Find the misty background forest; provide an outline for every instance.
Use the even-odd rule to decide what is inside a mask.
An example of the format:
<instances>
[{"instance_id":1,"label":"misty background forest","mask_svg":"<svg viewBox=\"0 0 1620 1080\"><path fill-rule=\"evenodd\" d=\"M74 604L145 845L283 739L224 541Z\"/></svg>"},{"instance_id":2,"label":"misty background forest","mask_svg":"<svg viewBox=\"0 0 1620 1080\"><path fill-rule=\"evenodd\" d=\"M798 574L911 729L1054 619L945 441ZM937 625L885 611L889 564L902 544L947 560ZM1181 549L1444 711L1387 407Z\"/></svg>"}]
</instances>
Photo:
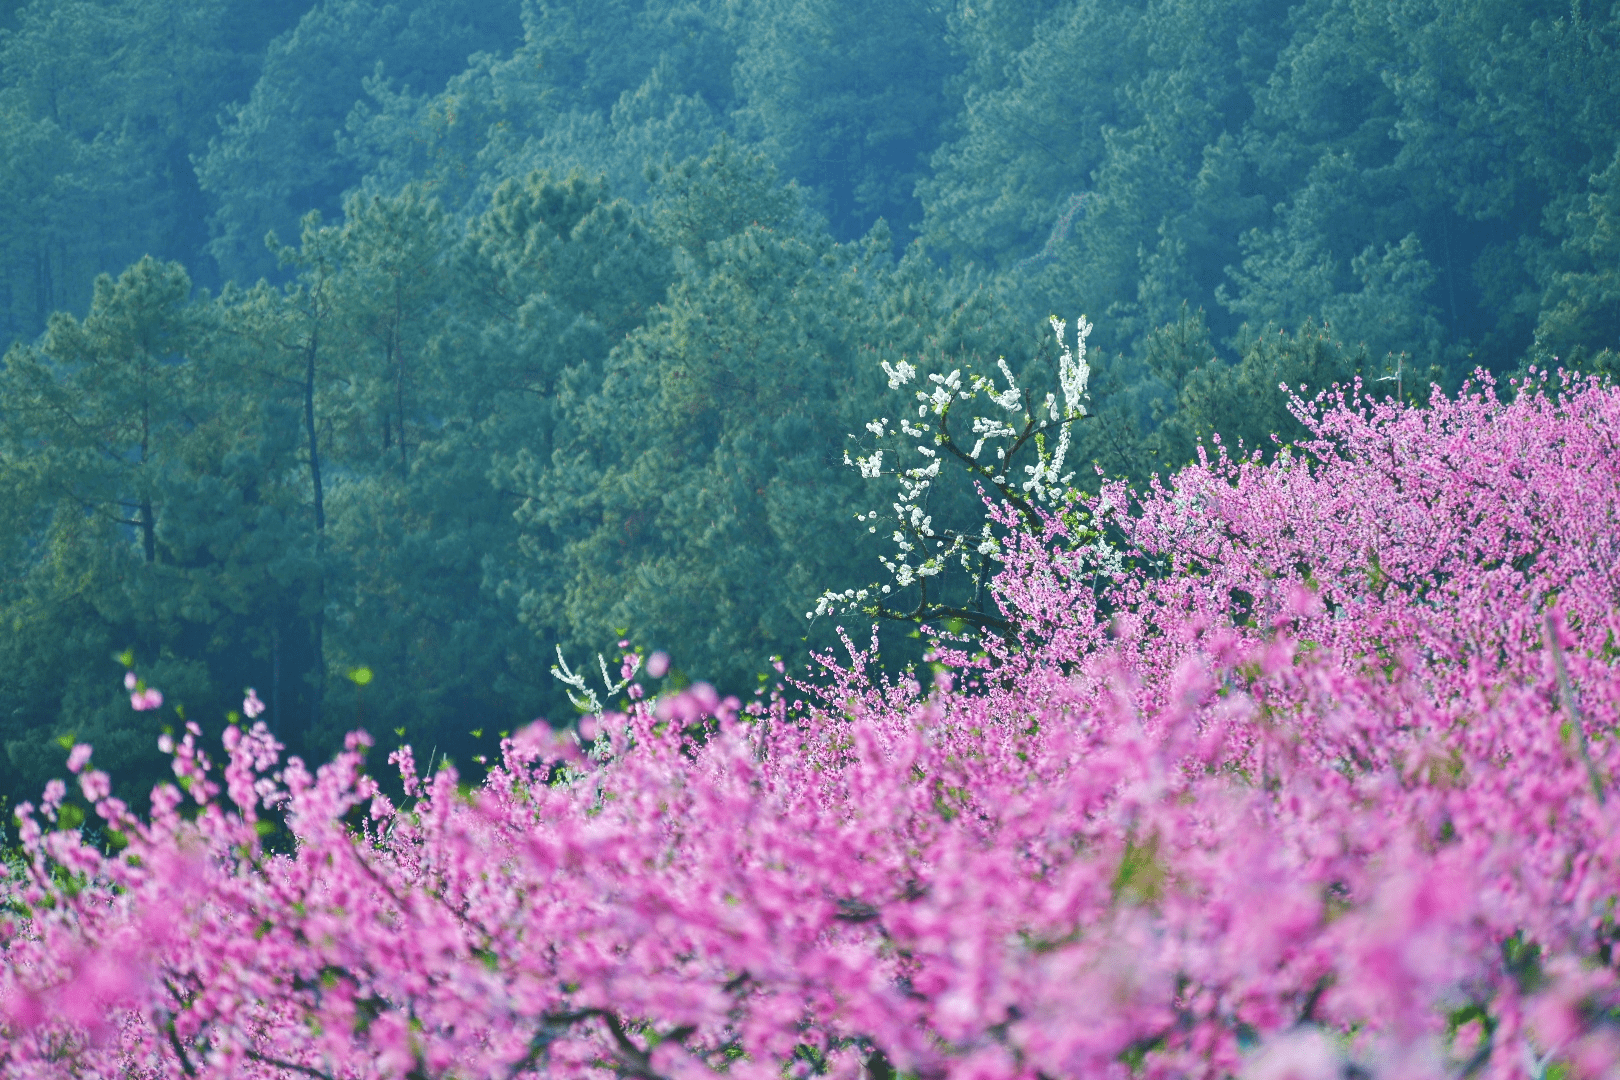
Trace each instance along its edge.
<instances>
[{"instance_id":1,"label":"misty background forest","mask_svg":"<svg viewBox=\"0 0 1620 1080\"><path fill-rule=\"evenodd\" d=\"M842 456L867 421L908 408L879 363L1044 371L1056 355L1047 315L1091 317L1092 416L1075 427L1078 484L1173 471L1213 438L1266 450L1299 434L1278 382L1319 388L1357 376L1416 402L1483 367L1502 381L1533 364L1612 372L1620 349L1620 10L1589 0L407 0L38 0L0 8L0 553L0 791L33 793L61 768L63 735L87 743L131 796L167 770L156 735L183 715L214 724L254 686L288 747L321 759L356 725L468 767L529 718L574 715L550 671L558 647L578 665L623 638L670 653L681 676L746 695L778 654L791 664L835 642L837 620L805 618L821 590L872 581L883 537L853 520L875 497ZM120 686L124 650L167 703L137 714Z\"/></svg>"}]
</instances>

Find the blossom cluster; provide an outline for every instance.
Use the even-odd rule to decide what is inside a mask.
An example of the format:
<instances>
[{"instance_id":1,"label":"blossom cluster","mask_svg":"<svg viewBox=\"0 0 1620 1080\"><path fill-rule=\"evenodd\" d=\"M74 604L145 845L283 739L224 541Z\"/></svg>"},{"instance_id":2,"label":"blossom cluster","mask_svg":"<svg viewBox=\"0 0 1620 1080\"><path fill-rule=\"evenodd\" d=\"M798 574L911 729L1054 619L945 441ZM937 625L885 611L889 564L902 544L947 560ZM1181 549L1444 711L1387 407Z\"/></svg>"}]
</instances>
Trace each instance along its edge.
<instances>
[{"instance_id":1,"label":"blossom cluster","mask_svg":"<svg viewBox=\"0 0 1620 1080\"><path fill-rule=\"evenodd\" d=\"M407 798L396 806L363 771L364 734L318 770L288 758L263 726L226 729L222 768L209 760L194 724L171 747L178 784L156 789L149 820L135 819L78 748L68 762L113 844L56 825L65 784L19 812L26 866L9 883L0 980L0 1063L10 1077L687 1077L1056 1078L1597 1077L1620 1068L1620 986L1613 952L1620 881L1620 743L1614 727L1620 699L1620 390L1537 380L1505 404L1486 386L1420 410L1345 393L1294 405L1314 437L1271 462L1215 454L1147 492L1110 488L1090 509L1122 538L1114 559L1074 542L1067 514L1027 520L1005 502L996 599L1016 633L986 635L973 651L942 644L928 672L881 678L869 647L744 705L701 686L659 693L628 651L615 681L626 693L565 732L537 724L512 735L484 785L465 789L449 768L421 777L408 748L393 755ZM295 841L265 844L271 813Z\"/></svg>"},{"instance_id":2,"label":"blossom cluster","mask_svg":"<svg viewBox=\"0 0 1620 1080\"><path fill-rule=\"evenodd\" d=\"M916 381L917 424L903 415L895 425L886 417L866 424L875 448L853 458L846 449L843 462L869 480L891 478L896 486L889 514L878 510L859 512L855 518L875 534L881 522L890 523L894 554L880 559L887 577L866 587L824 591L806 618L849 612L924 623L957 618L979 626L999 624L999 618L947 602L938 583L954 562L977 587L993 576L1001 541L989 520L976 533L937 526L927 505L945 462L952 461L980 486L1004 500L1016 513L1017 525L1029 526L1070 493L1072 474L1064 472L1073 423L1085 417L1090 367L1086 360L1086 343L1093 326L1082 316L1077 320L1075 346L1068 345L1066 320L1050 318L1058 349L1057 393L1048 392L1039 401L1030 387L1022 387L1004 358L997 365L1007 387L998 390L995 378L956 369L919 378L919 369L907 361L881 364L891 390L898 390ZM917 602L908 608L896 607L903 592L916 586ZM979 408L981 399L996 407L987 416ZM970 449L965 442L964 426L974 439Z\"/></svg>"}]
</instances>

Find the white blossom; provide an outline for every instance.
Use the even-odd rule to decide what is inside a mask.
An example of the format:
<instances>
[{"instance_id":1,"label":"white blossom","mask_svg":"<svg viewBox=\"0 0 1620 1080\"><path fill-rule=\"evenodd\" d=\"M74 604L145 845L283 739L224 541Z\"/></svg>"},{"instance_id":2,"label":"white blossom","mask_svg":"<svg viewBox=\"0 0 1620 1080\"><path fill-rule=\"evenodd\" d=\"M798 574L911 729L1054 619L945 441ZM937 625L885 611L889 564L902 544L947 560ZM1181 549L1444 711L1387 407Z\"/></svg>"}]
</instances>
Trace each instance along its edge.
<instances>
[{"instance_id":1,"label":"white blossom","mask_svg":"<svg viewBox=\"0 0 1620 1080\"><path fill-rule=\"evenodd\" d=\"M1086 341L1093 327L1082 314L1077 321L1076 349L1071 352L1065 339L1066 322L1052 315L1050 322L1056 334L1061 352L1059 367L1059 383L1064 396L1066 418L1084 416L1086 411L1083 401L1087 396L1086 392L1090 370L1086 358Z\"/></svg>"},{"instance_id":2,"label":"white blossom","mask_svg":"<svg viewBox=\"0 0 1620 1080\"><path fill-rule=\"evenodd\" d=\"M893 366L886 362L881 362L881 366L889 380L888 386L892 389L896 389L909 382L915 377L917 369L908 362L902 360Z\"/></svg>"},{"instance_id":3,"label":"white blossom","mask_svg":"<svg viewBox=\"0 0 1620 1080\"><path fill-rule=\"evenodd\" d=\"M600 719L603 715L604 709L596 693L588 684L582 673L576 673L569 668L559 644L556 651L558 663L551 668L551 674L568 688L565 692L576 709ZM633 655L627 658L628 674L618 680L613 680L608 671L604 657L599 652L598 660L601 677L607 696L611 699L626 687L642 665L640 655Z\"/></svg>"},{"instance_id":4,"label":"white blossom","mask_svg":"<svg viewBox=\"0 0 1620 1080\"><path fill-rule=\"evenodd\" d=\"M947 458L961 464L981 481L986 480L1025 509L1032 503L1050 504L1066 496L1073 474L1064 471L1072 439L1069 425L1085 415L1089 374L1085 348L1092 325L1081 316L1073 349L1063 340L1067 324L1055 318L1050 321L1059 343L1058 388L1040 395L1020 387L1005 357L997 360L1000 378L955 369L945 373L925 373L908 361L880 363L892 390L920 381L914 393L918 419L902 415L893 429L887 417L867 422L864 430L885 443L865 455L844 453L845 465L858 469L865 480L894 477L893 529L888 531L893 555L878 557L887 579L866 588L824 592L812 616L851 609L921 582L931 603L938 587L929 581L958 565L966 574L986 574L987 561L1002 559L1002 549L989 521L983 521L978 535L937 527L927 505L931 488ZM877 510L856 515L872 535L880 535ZM978 414L976 401L985 400L1002 412L999 417ZM1088 556L1103 562L1120 557L1104 547ZM955 439L970 430L973 444L965 454ZM1006 474L1017 469L1022 479L1011 489ZM996 456L993 468L978 463L992 450ZM1054 438L1047 433L1052 425L1058 428Z\"/></svg>"},{"instance_id":5,"label":"white blossom","mask_svg":"<svg viewBox=\"0 0 1620 1080\"><path fill-rule=\"evenodd\" d=\"M994 391L993 384L986 380L985 385L988 397L999 406L1010 411L1018 411L1021 407L1021 396L1014 377L1004 357L998 359L998 367L1007 381L1009 388L1005 391L998 393Z\"/></svg>"}]
</instances>

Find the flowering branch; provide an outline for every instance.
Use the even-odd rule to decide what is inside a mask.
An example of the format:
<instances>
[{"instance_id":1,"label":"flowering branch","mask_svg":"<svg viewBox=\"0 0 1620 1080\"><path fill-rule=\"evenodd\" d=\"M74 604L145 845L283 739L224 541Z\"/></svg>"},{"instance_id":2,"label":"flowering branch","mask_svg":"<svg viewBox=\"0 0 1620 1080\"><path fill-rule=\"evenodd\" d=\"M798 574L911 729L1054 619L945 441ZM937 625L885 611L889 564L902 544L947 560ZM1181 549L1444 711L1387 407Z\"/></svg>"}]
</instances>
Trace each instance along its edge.
<instances>
[{"instance_id":1,"label":"flowering branch","mask_svg":"<svg viewBox=\"0 0 1620 1080\"><path fill-rule=\"evenodd\" d=\"M604 707L594 691L588 684L582 673L575 673L569 667L559 644L557 650L558 664L551 668L551 674L568 688L566 692L572 705L579 711L600 720L604 713ZM604 655L597 653L601 679L607 695L610 699L630 685L641 665L641 655L627 651L623 656L619 680L615 681L609 675Z\"/></svg>"},{"instance_id":2,"label":"flowering branch","mask_svg":"<svg viewBox=\"0 0 1620 1080\"><path fill-rule=\"evenodd\" d=\"M1112 1076L1198 1080L1603 1077L1620 1067L1620 981L1613 960L1620 887L1620 801L1603 797L1620 768L1620 574L1620 390L1591 382L1509 401L1472 391L1421 410L1349 396L1299 406L1311 460L1206 460L1141 493L1104 485L1128 559L1111 572L1101 600L1069 513L1035 500L1038 534L1004 506L996 599L1017 640L985 635L975 656L943 650L932 682L872 675L869 652L826 662L822 679L744 706L700 683L650 699L628 684L611 755L580 754L576 736L535 723L506 737L483 785L467 788L449 765L419 779L407 746L395 754L410 806L394 806L362 768L363 732L317 770L288 756L263 723L224 726L215 763L195 719L159 743L180 783L155 787L146 819L129 812L83 743L67 749L67 773L16 811L17 852L0 873L0 1075L55 1080L510 1080L535 1073L564 1080L809 1080L907 1076L955 1080ZM257 815L274 807L294 842L265 850ZM667 657L602 670L605 690L641 670L662 678ZM93 815L118 842L94 843L77 824Z\"/></svg>"},{"instance_id":3,"label":"flowering branch","mask_svg":"<svg viewBox=\"0 0 1620 1080\"><path fill-rule=\"evenodd\" d=\"M988 630L1005 631L1011 626L1006 618L986 609L983 601L1002 546L990 519L983 520L977 533L936 527L926 504L947 459L963 470L980 492L993 491L1026 529L1038 529L1043 512L1067 499L1072 473L1063 472L1071 444L1070 426L1087 415L1089 369L1085 346L1093 325L1082 316L1077 323L1074 350L1067 345L1065 320L1049 319L1059 347L1058 389L1037 400L1032 389L1020 386L1004 358L997 363L1006 388L998 390L995 378L955 369L947 374L932 373L915 393L919 425L903 416L895 426L885 417L865 425L878 442L875 450L853 457L846 451L843 461L867 479L893 477L898 487L891 518L874 511L855 515L874 534L880 521L891 523L895 555L880 558L888 579L863 588L824 592L808 617L858 611L871 617L923 624L957 621ZM967 575L972 601L964 605L943 600L943 576L954 562ZM896 364L881 363L891 389L900 389L918 379L918 369L903 359ZM916 586L917 603L905 608L893 606L897 591ZM952 418L966 412L968 447L952 428ZM885 456L901 461L910 454L922 460L908 467L885 466ZM999 411L986 415L976 407L982 398Z\"/></svg>"}]
</instances>

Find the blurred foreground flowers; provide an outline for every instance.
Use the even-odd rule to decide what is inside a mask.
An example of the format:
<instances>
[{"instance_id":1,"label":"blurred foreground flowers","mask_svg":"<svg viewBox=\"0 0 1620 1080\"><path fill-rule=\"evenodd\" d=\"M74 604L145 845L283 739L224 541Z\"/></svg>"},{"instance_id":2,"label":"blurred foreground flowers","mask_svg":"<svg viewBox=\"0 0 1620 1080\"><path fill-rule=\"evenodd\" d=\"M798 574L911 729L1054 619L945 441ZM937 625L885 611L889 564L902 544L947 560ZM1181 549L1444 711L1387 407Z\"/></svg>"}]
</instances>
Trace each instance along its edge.
<instances>
[{"instance_id":1,"label":"blurred foreground flowers","mask_svg":"<svg viewBox=\"0 0 1620 1080\"><path fill-rule=\"evenodd\" d=\"M150 821L135 820L78 747L69 761L112 853L55 824L70 795L62 782L19 812L27 871L9 880L0 972L0 1062L12 1077L512 1077L521 1075L1047 1077L1599 1076L1620 1068L1620 992L1613 957L1620 837L1617 643L1620 639L1620 394L1604 386L1540 381L1503 406L1486 387L1420 411L1343 394L1294 404L1314 438L1267 463L1217 456L1144 493L1111 487L1084 509L1086 535L1111 537L1107 549L1075 541L1081 515L991 506L1007 536L993 591L1006 631L938 645L931 675L878 680L866 650L743 708L705 687L602 706L583 730L516 732L484 787L464 791L448 768L420 778L408 750L395 755L409 801L395 806L362 771L363 733L319 770L280 752L264 725L226 729L222 768L207 759L194 723L171 749L179 786L159 789ZM267 851L259 824L267 808L283 816L297 843Z\"/></svg>"}]
</instances>

